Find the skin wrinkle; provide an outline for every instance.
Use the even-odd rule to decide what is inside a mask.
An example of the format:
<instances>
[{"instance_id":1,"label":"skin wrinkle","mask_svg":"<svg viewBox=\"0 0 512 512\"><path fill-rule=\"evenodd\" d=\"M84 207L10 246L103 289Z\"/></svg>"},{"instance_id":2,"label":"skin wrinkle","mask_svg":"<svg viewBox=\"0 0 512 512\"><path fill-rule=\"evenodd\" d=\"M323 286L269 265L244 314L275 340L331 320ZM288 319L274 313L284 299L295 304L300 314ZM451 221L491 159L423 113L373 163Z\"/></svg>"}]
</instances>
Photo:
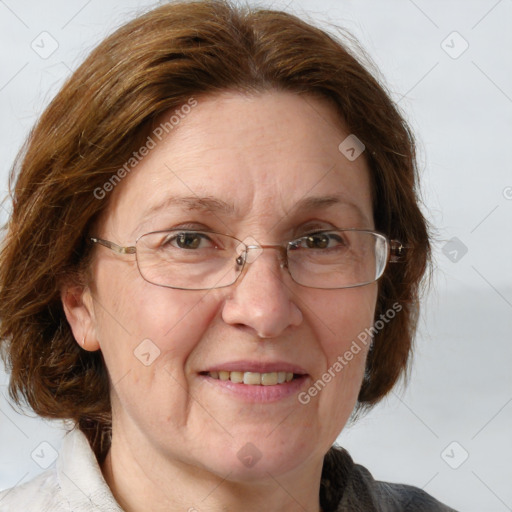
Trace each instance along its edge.
<instances>
[{"instance_id":1,"label":"skin wrinkle","mask_svg":"<svg viewBox=\"0 0 512 512\"><path fill-rule=\"evenodd\" d=\"M172 218L178 212L190 212L194 211L215 216L229 230L229 224L222 222L222 219L239 220L242 216L240 211L232 204L215 198L194 196L170 196L145 211L141 222L131 234L130 238L136 238L142 234L148 229L155 230L165 228L163 224L157 227L147 228L159 212L162 216L167 214ZM363 228L373 227L372 223L356 204L347 200L341 195L335 196L331 195L322 197L309 197L300 201L289 210L285 215L289 215L293 211L297 212L318 211L331 208L344 209L355 212L356 221L351 223L349 227L358 227Z\"/></svg>"},{"instance_id":2,"label":"skin wrinkle","mask_svg":"<svg viewBox=\"0 0 512 512\"><path fill-rule=\"evenodd\" d=\"M317 507L323 456L346 423L355 404L364 373L366 350L362 350L351 362L308 406L300 405L295 396L273 404L239 402L224 393L214 391L212 382L195 377L205 367L238 358L295 361L309 373L307 390L349 346L357 334L372 323L378 285L342 290L319 290L298 286L280 266L274 250L266 250L246 268L235 285L206 292L177 290L152 285L141 278L132 255L122 255L99 246L92 269L98 302L91 316L112 381L113 440L102 470L117 499L129 511L151 503L152 510L175 509L195 503L189 493L197 497L222 482L208 498L211 507L240 507L239 499L256 510L262 507L291 511L298 501L312 511ZM101 237L125 245L147 210L172 196L187 197L184 208L170 207L147 225L161 230L185 222L198 222L216 230L225 221L240 240L249 235L266 245L310 226L362 223L371 228L353 208L334 204L334 197L349 196L367 219L373 218L368 171L363 159L349 163L336 147L347 134L326 129L302 98L292 94L272 92L249 101L245 96L222 94L210 101L205 97L190 116L115 188L108 209L98 224ZM144 367L132 353L146 337L162 351L150 366ZM204 212L205 202L191 209L200 197L230 202L240 216ZM252 469L241 466L236 453L250 440L264 455ZM236 111L242 119L252 118L250 129L231 122ZM240 179L230 180L234 167L245 167ZM326 117L333 115L327 105L315 99ZM175 176L166 168L170 161L173 165ZM293 208L300 200L306 208ZM325 173L336 162L336 171ZM131 334L118 327L125 324ZM214 128L208 121L215 117ZM179 488L168 482L179 482Z\"/></svg>"}]
</instances>

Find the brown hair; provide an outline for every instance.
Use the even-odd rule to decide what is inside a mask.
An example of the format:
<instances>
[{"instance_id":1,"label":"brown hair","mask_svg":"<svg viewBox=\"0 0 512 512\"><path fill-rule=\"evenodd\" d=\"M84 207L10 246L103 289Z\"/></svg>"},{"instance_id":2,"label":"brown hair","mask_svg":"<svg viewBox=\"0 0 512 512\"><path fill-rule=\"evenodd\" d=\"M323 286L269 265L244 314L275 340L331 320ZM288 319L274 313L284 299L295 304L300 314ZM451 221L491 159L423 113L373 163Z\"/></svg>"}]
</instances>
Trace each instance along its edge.
<instances>
[{"instance_id":1,"label":"brown hair","mask_svg":"<svg viewBox=\"0 0 512 512\"><path fill-rule=\"evenodd\" d=\"M402 262L389 265L379 285L376 319L399 303L402 309L375 334L373 349L369 352L365 378L359 394L359 410L369 408L387 394L406 370L417 322L420 284L431 255L426 222L418 206L415 146L410 130L381 84L364 68L341 41L290 14L276 11L233 7L229 2L204 0L163 5L126 24L100 44L68 80L38 121L11 171L10 182L13 207L0 257L0 338L7 367L11 371L10 394L18 404L24 399L41 417L73 419L88 438L99 460L108 452L111 417L108 377L101 352L85 352L74 340L60 300L60 289L63 279L85 280L89 250L84 238L93 221L108 205L95 194L131 156L159 113L184 106L191 97L228 90L252 93L276 90L315 95L329 100L347 126L366 146L365 154L372 176L374 217L376 229L409 245Z\"/></svg>"}]
</instances>

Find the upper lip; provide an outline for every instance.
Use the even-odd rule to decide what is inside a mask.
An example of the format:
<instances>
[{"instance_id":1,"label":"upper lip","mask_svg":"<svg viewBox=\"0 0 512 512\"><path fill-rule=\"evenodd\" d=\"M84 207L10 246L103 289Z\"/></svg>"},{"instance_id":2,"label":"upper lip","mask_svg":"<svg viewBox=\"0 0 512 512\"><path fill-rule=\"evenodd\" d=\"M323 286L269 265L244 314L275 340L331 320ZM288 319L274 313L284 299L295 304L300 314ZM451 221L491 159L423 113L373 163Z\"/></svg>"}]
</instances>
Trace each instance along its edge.
<instances>
[{"instance_id":1,"label":"upper lip","mask_svg":"<svg viewBox=\"0 0 512 512\"><path fill-rule=\"evenodd\" d=\"M216 364L202 371L202 373L218 371L228 371L255 372L262 373L285 372L291 372L295 374L306 375L307 373L303 368L295 364L282 361L275 361L269 362L257 361L240 360L236 361L227 362Z\"/></svg>"}]
</instances>

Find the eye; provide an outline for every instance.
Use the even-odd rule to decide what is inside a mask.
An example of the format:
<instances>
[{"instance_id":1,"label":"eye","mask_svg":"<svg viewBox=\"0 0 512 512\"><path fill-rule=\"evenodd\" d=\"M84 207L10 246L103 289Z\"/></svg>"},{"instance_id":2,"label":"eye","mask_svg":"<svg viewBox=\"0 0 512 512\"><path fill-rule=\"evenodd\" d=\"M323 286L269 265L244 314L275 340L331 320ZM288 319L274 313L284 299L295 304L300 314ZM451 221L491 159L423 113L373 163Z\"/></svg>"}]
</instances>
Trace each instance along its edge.
<instances>
[{"instance_id":1,"label":"eye","mask_svg":"<svg viewBox=\"0 0 512 512\"><path fill-rule=\"evenodd\" d=\"M170 235L164 239L161 245L163 247L169 246L187 250L193 250L215 246L215 245L209 236L204 233L198 232L179 232L179 233Z\"/></svg>"},{"instance_id":2,"label":"eye","mask_svg":"<svg viewBox=\"0 0 512 512\"><path fill-rule=\"evenodd\" d=\"M329 249L347 245L345 240L339 233L331 232L318 232L316 233L312 233L302 237L292 243L292 249L306 248L309 249Z\"/></svg>"},{"instance_id":3,"label":"eye","mask_svg":"<svg viewBox=\"0 0 512 512\"><path fill-rule=\"evenodd\" d=\"M305 239L306 246L309 248L315 248L324 249L328 247L330 240L328 234L314 234L312 235L308 235Z\"/></svg>"}]
</instances>

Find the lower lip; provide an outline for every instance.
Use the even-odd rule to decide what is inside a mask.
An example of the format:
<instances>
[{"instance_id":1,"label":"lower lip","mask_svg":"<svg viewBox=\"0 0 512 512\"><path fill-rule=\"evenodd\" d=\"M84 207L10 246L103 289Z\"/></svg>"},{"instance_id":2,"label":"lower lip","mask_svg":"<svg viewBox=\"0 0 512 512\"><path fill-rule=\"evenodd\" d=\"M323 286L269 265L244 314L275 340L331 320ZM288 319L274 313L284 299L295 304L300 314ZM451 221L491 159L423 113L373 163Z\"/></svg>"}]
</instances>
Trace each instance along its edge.
<instances>
[{"instance_id":1,"label":"lower lip","mask_svg":"<svg viewBox=\"0 0 512 512\"><path fill-rule=\"evenodd\" d=\"M226 393L248 402L275 402L291 396L296 396L305 385L309 376L306 375L295 378L291 381L280 384L267 386L261 385L251 385L240 383L235 383L229 380L225 380L215 379L206 375L198 375L210 385L215 387L218 391Z\"/></svg>"}]
</instances>

